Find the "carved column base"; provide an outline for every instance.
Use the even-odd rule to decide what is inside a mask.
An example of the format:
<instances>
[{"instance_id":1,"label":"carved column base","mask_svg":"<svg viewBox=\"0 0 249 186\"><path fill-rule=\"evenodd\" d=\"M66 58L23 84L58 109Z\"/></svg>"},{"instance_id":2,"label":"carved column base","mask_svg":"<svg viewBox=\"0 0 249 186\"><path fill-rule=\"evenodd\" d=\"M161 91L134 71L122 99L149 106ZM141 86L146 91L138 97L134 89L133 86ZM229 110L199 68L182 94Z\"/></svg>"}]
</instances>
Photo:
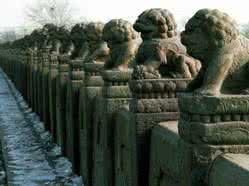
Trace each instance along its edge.
<instances>
[{"instance_id":1,"label":"carved column base","mask_svg":"<svg viewBox=\"0 0 249 186\"><path fill-rule=\"evenodd\" d=\"M224 153L244 154L248 154L249 142L249 106L249 96L233 95L223 95L218 97L206 96L200 96L184 95L179 98L179 105L181 113L178 128L179 126L179 133L183 140L192 145L193 149L194 160L192 166L193 167L192 174L194 185L202 184L203 185L207 185L207 178L209 169L216 157Z\"/></svg>"}]
</instances>

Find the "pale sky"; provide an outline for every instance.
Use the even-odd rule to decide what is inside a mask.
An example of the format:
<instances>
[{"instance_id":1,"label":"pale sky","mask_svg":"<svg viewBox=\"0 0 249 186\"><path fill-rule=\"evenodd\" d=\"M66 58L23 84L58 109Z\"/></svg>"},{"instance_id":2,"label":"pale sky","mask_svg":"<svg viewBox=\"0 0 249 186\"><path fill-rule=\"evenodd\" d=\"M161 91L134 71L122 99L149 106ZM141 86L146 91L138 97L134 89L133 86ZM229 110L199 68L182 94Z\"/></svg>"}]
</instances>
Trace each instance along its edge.
<instances>
[{"instance_id":1,"label":"pale sky","mask_svg":"<svg viewBox=\"0 0 249 186\"><path fill-rule=\"evenodd\" d=\"M249 12L246 0L179 0L122 0L124 1L116 0L71 0L73 5L78 10L75 12L75 16L80 17L84 17L89 20L99 20L105 22L111 19L116 18L122 18L133 22L142 11L149 8L165 8L171 11L174 15L178 23L187 17L191 17L198 9L205 8L216 8L221 10L227 13L231 16L235 18L239 23L245 23L249 22ZM32 0L0 0L1 4L0 9L0 28L5 27L22 26L28 21L25 18L25 10L26 2L32 2Z\"/></svg>"}]
</instances>

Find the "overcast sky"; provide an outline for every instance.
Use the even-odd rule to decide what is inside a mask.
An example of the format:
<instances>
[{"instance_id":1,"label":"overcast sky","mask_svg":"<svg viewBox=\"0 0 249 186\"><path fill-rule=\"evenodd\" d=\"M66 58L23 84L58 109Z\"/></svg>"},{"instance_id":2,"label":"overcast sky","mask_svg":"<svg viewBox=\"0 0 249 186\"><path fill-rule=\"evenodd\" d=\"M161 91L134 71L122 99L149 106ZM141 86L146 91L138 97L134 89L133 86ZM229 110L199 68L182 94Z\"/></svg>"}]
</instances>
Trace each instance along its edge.
<instances>
[{"instance_id":1,"label":"overcast sky","mask_svg":"<svg viewBox=\"0 0 249 186\"><path fill-rule=\"evenodd\" d=\"M75 12L75 16L80 17L84 17L89 20L96 20L107 21L113 18L121 18L129 20L133 22L140 13L144 10L150 8L165 8L170 10L174 15L177 21L179 22L183 20L187 17L191 17L198 9L205 8L216 8L226 12L236 19L240 23L245 23L249 22L249 12L248 7L246 4L246 0L184 0L71 0L73 6L78 10ZM32 2L32 0L0 0L1 4L0 9L0 27L7 27L20 26L24 25L27 21L25 18L25 10L26 2Z\"/></svg>"}]
</instances>

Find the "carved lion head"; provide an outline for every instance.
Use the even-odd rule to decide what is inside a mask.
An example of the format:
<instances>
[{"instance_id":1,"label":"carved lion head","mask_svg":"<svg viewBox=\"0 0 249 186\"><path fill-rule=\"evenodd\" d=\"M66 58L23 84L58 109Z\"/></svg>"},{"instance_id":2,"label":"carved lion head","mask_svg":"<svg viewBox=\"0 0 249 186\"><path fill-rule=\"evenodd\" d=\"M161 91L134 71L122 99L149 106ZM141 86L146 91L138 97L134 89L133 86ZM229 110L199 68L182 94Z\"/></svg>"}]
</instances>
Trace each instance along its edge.
<instances>
[{"instance_id":1,"label":"carved lion head","mask_svg":"<svg viewBox=\"0 0 249 186\"><path fill-rule=\"evenodd\" d=\"M159 9L152 9L146 10L141 14L139 16L134 25L135 30L142 33L141 34L143 40L154 38L169 38L173 37L177 35L176 30L177 27L173 14L169 11L165 9L161 9L157 8Z\"/></svg>"},{"instance_id":2,"label":"carved lion head","mask_svg":"<svg viewBox=\"0 0 249 186\"><path fill-rule=\"evenodd\" d=\"M139 34L134 30L132 24L125 20L121 19L114 19L105 24L103 31L103 39L108 43L108 47L111 49L115 44L119 44L133 40L137 39L139 38Z\"/></svg>"},{"instance_id":3,"label":"carved lion head","mask_svg":"<svg viewBox=\"0 0 249 186\"><path fill-rule=\"evenodd\" d=\"M86 39L89 44L90 48L94 48L96 44L97 44L103 41L102 37L104 25L104 23L100 22L91 22L93 23L89 23L86 27L85 32Z\"/></svg>"},{"instance_id":4,"label":"carved lion head","mask_svg":"<svg viewBox=\"0 0 249 186\"><path fill-rule=\"evenodd\" d=\"M218 49L223 48L230 43L238 38L239 34L239 30L236 27L236 22L229 16L225 13L218 11L220 10L201 9L188 21L185 27L185 31L181 32L181 38L182 42L187 48L188 53L192 56L204 62L212 52Z\"/></svg>"}]
</instances>

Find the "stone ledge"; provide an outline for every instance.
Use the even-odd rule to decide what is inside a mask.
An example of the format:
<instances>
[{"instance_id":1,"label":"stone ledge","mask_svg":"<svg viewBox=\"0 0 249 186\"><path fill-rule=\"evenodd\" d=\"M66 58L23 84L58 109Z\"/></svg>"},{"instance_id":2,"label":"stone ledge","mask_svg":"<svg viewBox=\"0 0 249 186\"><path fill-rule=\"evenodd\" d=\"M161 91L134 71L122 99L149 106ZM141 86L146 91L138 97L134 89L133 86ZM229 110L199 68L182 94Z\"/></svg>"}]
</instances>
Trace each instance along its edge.
<instances>
[{"instance_id":1,"label":"stone ledge","mask_svg":"<svg viewBox=\"0 0 249 186\"><path fill-rule=\"evenodd\" d=\"M177 100L176 98L170 98L168 99L133 99L131 102L131 108L132 112L137 113L153 113L170 112L177 112L179 111L178 107Z\"/></svg>"},{"instance_id":2,"label":"stone ledge","mask_svg":"<svg viewBox=\"0 0 249 186\"><path fill-rule=\"evenodd\" d=\"M249 114L249 96L247 95L222 95L218 97L212 96L194 96L190 94L186 94L179 96L179 107L181 112L185 113L194 114L209 115L230 114Z\"/></svg>"},{"instance_id":3,"label":"stone ledge","mask_svg":"<svg viewBox=\"0 0 249 186\"><path fill-rule=\"evenodd\" d=\"M155 126L152 131L151 146L151 153L150 168L151 166L150 175L150 185L154 186L158 185L159 180L165 179L165 185L172 185L179 185L190 186L191 184L192 157L192 146L184 142L180 137L178 133L177 125L177 121L170 121L166 122L162 122Z\"/></svg>"},{"instance_id":4,"label":"stone ledge","mask_svg":"<svg viewBox=\"0 0 249 186\"><path fill-rule=\"evenodd\" d=\"M219 186L223 185L230 186L247 186L249 182L249 163L248 165L249 159L249 155L243 154L225 154L216 158L209 172L208 179L208 183L213 186Z\"/></svg>"},{"instance_id":5,"label":"stone ledge","mask_svg":"<svg viewBox=\"0 0 249 186\"><path fill-rule=\"evenodd\" d=\"M232 122L207 123L197 122L188 122L181 119L180 118L179 125L179 132L182 138L190 143L199 144L203 144L224 145L234 145L239 144L237 145L249 144L249 123L247 122L238 121Z\"/></svg>"}]
</instances>

